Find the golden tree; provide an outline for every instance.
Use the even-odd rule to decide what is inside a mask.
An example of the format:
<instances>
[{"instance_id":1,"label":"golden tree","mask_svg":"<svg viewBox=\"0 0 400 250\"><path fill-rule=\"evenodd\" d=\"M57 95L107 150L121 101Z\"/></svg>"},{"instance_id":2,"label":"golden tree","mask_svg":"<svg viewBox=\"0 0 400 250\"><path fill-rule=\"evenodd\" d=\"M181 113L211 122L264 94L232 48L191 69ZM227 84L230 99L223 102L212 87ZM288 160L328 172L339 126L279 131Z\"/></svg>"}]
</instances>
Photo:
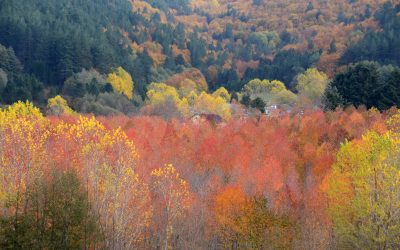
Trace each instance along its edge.
<instances>
[{"instance_id":1,"label":"golden tree","mask_svg":"<svg viewBox=\"0 0 400 250\"><path fill-rule=\"evenodd\" d=\"M47 109L47 113L51 115L63 115L61 114L72 115L76 113L68 106L68 105L67 101L59 95L49 99L48 102Z\"/></svg>"},{"instance_id":2,"label":"golden tree","mask_svg":"<svg viewBox=\"0 0 400 250\"><path fill-rule=\"evenodd\" d=\"M334 165L329 181L327 193L329 198L329 211L332 217L334 225L334 231L339 241L339 246L343 248L362 249L398 249L400 245L400 171L398 166L399 148L399 137L390 132L380 135L375 132L368 132L361 140L345 143L338 152L337 161Z\"/></svg>"},{"instance_id":3,"label":"golden tree","mask_svg":"<svg viewBox=\"0 0 400 250\"><path fill-rule=\"evenodd\" d=\"M82 150L85 161L85 171L87 174L87 179L89 194L94 203L93 208L98 218L105 237L105 247L113 249L129 249L137 247L143 240L145 229L147 228L151 214L151 209L149 206L149 194L148 187L141 180L135 171L135 167L138 155L133 142L129 141L124 132L120 129L104 133L99 141L94 141L84 146Z\"/></svg>"},{"instance_id":4,"label":"golden tree","mask_svg":"<svg viewBox=\"0 0 400 250\"><path fill-rule=\"evenodd\" d=\"M163 249L168 250L170 243L170 239L173 234L174 230L174 225L182 219L185 215L185 213L189 206L189 189L188 185L186 181L180 177L180 175L172 165L173 164L169 164L162 168L153 170L151 174L153 178L153 187L156 193L160 199L164 212L165 227L164 230L164 244Z\"/></svg>"},{"instance_id":5,"label":"golden tree","mask_svg":"<svg viewBox=\"0 0 400 250\"><path fill-rule=\"evenodd\" d=\"M134 83L130 74L123 69L122 67L118 67L115 72L109 74L107 78L107 80L112 86L114 90L118 93L125 95L128 99L132 99L133 97L133 93Z\"/></svg>"}]
</instances>

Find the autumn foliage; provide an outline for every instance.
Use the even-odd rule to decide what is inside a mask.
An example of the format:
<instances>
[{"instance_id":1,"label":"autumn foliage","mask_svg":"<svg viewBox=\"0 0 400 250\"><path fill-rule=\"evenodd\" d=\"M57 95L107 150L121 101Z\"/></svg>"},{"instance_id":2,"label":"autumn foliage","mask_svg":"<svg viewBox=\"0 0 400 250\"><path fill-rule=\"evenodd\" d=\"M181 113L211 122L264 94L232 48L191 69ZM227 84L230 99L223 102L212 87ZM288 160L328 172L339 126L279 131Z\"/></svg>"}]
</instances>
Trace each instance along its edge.
<instances>
[{"instance_id":1,"label":"autumn foliage","mask_svg":"<svg viewBox=\"0 0 400 250\"><path fill-rule=\"evenodd\" d=\"M98 117L70 116L44 117L39 110L28 103L18 103L0 111L0 177L0 213L2 226L0 244L6 247L27 247L38 243L48 247L46 238L32 240L31 233L43 228L31 222L35 215L35 207L42 207L35 197L41 197L47 185L37 183L60 183L64 185L78 181L81 206L80 212L65 214L66 218L75 218L77 213L86 218L83 227L71 223L71 228L82 230L82 239L69 238L65 246L120 249L171 249L285 249L299 247L303 249L325 249L332 245L338 231L332 231L332 227L340 229L336 223L344 208L365 209L343 198L354 197L356 203L374 190L369 188L359 194L350 191L346 185L338 187L335 183L357 181L362 177L342 166L351 160L368 163L382 160L397 142L387 141L390 133L385 121L390 113L351 109L336 112L308 111L271 117L233 119L222 123L164 120L154 117ZM44 211L42 220L48 222L45 229L51 232L57 230L50 220ZM363 154L372 150L377 153L377 158L364 158ZM342 142L356 140L355 144L347 144L336 157ZM367 146L379 139L378 151ZM58 208L43 205L43 211ZM331 193L339 187L338 198ZM338 201L337 206L327 206L333 201ZM392 118L390 128L398 124ZM30 195L29 190L36 190L36 195ZM356 158L348 158L354 150ZM369 129L372 134L362 137ZM388 169L382 176L387 174L395 169ZM368 176L374 172L364 172Z\"/></svg>"}]
</instances>

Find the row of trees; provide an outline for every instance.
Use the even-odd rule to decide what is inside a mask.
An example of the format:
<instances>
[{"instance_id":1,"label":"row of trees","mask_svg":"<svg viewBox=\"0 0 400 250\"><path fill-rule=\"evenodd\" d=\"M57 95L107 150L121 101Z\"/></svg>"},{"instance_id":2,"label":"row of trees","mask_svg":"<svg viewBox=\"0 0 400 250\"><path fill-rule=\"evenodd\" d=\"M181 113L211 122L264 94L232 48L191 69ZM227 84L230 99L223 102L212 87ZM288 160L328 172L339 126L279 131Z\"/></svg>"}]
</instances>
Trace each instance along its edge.
<instances>
[{"instance_id":1,"label":"row of trees","mask_svg":"<svg viewBox=\"0 0 400 250\"><path fill-rule=\"evenodd\" d=\"M5 248L40 248L183 249L326 249L330 247L353 248L368 246L375 248L398 248L398 185L399 171L397 167L399 115L394 112L383 114L375 110L350 109L336 112L306 111L303 116L288 116L254 119L233 119L223 126L207 122L193 122L167 121L154 117L84 117L73 114L66 116L45 117L31 104L18 103L0 111L0 177L0 247Z\"/></svg>"},{"instance_id":2,"label":"row of trees","mask_svg":"<svg viewBox=\"0 0 400 250\"><path fill-rule=\"evenodd\" d=\"M216 114L226 120L231 117L232 111L229 103L233 100L237 100L248 107L257 108L263 112L266 106L284 104L303 108L320 107L327 109L333 109L337 107L358 106L364 105L368 108L376 107L380 110L386 110L394 106L400 106L399 93L400 71L398 67L390 65L382 66L375 62L364 61L349 66L329 80L327 75L313 67L295 76L292 85L291 90L286 88L285 82L254 79L247 82L239 92L232 92L232 97L225 88L221 87L213 93L207 93L208 87L205 79L199 70L192 69L186 70L167 79L166 84L160 84L154 83L148 86L145 103L134 89L134 83L131 75L120 66L107 75L99 73L96 69L83 70L66 79L61 90L62 95L76 112L93 113L97 115L102 115L139 112L139 107L144 107L141 111L146 114L159 115L166 118L173 117L187 118L195 114ZM0 91L3 103L9 103L21 99L29 99L40 103L45 101L45 87L34 76L24 73L22 65L12 50L1 46L0 51L3 57L0 67ZM47 92L46 96L51 97L56 92Z\"/></svg>"},{"instance_id":3,"label":"row of trees","mask_svg":"<svg viewBox=\"0 0 400 250\"><path fill-rule=\"evenodd\" d=\"M244 105L258 108L262 111L266 106L287 104L285 105L293 106L297 105L304 108L317 107L322 105L323 96L329 82L327 75L314 68L310 68L305 72L296 76L296 85L297 95L289 90L287 90L283 82L276 80L272 81L255 79L248 82L239 94L241 101Z\"/></svg>"},{"instance_id":4,"label":"row of trees","mask_svg":"<svg viewBox=\"0 0 400 250\"><path fill-rule=\"evenodd\" d=\"M67 79L62 90L63 95L73 109L79 112L101 115L124 113L138 113L161 116L167 119L174 118L187 118L197 114L212 114L220 116L223 120L229 120L232 115L240 114L244 110L236 104L239 102L247 107L257 108L263 113L268 106L284 105L288 109L298 108L303 109L312 108L335 109L339 107L358 106L374 107L380 110L386 110L400 105L399 94L400 70L397 66L388 65L382 66L375 62L364 61L359 63L350 65L341 72L337 73L331 81L327 75L315 68L311 68L295 76L293 86L293 91L287 89L284 83L278 80L266 80L254 79L245 84L241 91L229 93L223 86L210 93L205 79L199 70L193 69L187 70L170 78L164 83L153 83L148 86L145 103L134 91L134 83L130 74L120 67L106 76L93 69L89 70L83 70Z\"/></svg>"}]
</instances>

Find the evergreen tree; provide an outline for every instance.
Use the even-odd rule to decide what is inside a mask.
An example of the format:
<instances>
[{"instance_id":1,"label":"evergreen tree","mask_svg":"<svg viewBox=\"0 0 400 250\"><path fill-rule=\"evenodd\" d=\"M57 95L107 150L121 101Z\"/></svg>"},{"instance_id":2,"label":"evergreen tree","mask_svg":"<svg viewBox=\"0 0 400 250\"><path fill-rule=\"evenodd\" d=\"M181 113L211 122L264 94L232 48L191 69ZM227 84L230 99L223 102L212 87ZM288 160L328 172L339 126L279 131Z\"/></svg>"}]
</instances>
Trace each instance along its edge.
<instances>
[{"instance_id":1,"label":"evergreen tree","mask_svg":"<svg viewBox=\"0 0 400 250\"><path fill-rule=\"evenodd\" d=\"M31 184L26 194L28 201L23 214L15 222L14 217L3 217L0 222L0 247L4 249L84 249L92 248L97 239L97 226L90 210L90 205L86 191L75 173L70 171L64 172L55 171L50 182L45 177Z\"/></svg>"},{"instance_id":2,"label":"evergreen tree","mask_svg":"<svg viewBox=\"0 0 400 250\"><path fill-rule=\"evenodd\" d=\"M371 62L365 61L354 65L350 65L345 72L336 74L330 86L325 93L325 106L332 109L338 106L353 105L357 107L363 105L364 105L368 108L375 107L381 110L389 109L393 106L400 107L400 69L396 67L381 67L377 62Z\"/></svg>"}]
</instances>

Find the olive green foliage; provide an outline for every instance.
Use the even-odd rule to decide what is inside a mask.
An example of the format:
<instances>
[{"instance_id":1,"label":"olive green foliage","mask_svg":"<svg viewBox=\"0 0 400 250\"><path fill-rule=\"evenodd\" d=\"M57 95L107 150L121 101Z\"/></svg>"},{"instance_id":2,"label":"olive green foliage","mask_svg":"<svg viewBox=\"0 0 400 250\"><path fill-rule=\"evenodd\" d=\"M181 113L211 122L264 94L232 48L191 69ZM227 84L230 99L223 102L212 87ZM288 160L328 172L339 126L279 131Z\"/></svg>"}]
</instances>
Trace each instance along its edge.
<instances>
[{"instance_id":1,"label":"olive green foliage","mask_svg":"<svg viewBox=\"0 0 400 250\"><path fill-rule=\"evenodd\" d=\"M242 91L242 103L246 104L248 102L250 105L254 100L259 99L251 106L259 106L261 100L265 105L287 104L293 104L296 102L297 96L292 92L286 89L285 84L277 80L272 81L266 80L255 79L248 82L244 87Z\"/></svg>"},{"instance_id":2,"label":"olive green foliage","mask_svg":"<svg viewBox=\"0 0 400 250\"><path fill-rule=\"evenodd\" d=\"M58 116L63 114L70 115L74 115L75 113L68 105L67 101L65 99L58 95L48 100L47 111L46 113L50 115L56 115Z\"/></svg>"},{"instance_id":3,"label":"olive green foliage","mask_svg":"<svg viewBox=\"0 0 400 250\"><path fill-rule=\"evenodd\" d=\"M92 243L96 241L98 228L90 210L90 206L85 189L75 173L70 171L65 172L55 171L50 182L46 179L42 179L30 184L26 194L27 200L25 205L23 214L17 217L2 217L0 224L0 248L5 249L86 249L90 248Z\"/></svg>"},{"instance_id":4,"label":"olive green foliage","mask_svg":"<svg viewBox=\"0 0 400 250\"><path fill-rule=\"evenodd\" d=\"M296 88L298 91L300 96L305 98L309 101L314 105L320 105L322 97L328 83L328 76L322 72L321 72L314 68L310 68L305 73L297 75L297 84Z\"/></svg>"},{"instance_id":5,"label":"olive green foliage","mask_svg":"<svg viewBox=\"0 0 400 250\"><path fill-rule=\"evenodd\" d=\"M88 70L82 69L82 71L73 75L66 80L64 84L62 93L69 96L76 97L81 97L87 94L95 95L96 96L100 94L100 93L112 91L112 87L108 85L104 75L101 75L97 70L93 69Z\"/></svg>"},{"instance_id":6,"label":"olive green foliage","mask_svg":"<svg viewBox=\"0 0 400 250\"><path fill-rule=\"evenodd\" d=\"M78 109L79 112L84 113L92 113L96 115L106 115L125 114L129 114L134 113L136 109L134 105L127 98L121 94L115 93L113 92L109 93L105 92L107 93L102 93L97 96L86 95L85 97L77 99L75 105Z\"/></svg>"}]
</instances>

